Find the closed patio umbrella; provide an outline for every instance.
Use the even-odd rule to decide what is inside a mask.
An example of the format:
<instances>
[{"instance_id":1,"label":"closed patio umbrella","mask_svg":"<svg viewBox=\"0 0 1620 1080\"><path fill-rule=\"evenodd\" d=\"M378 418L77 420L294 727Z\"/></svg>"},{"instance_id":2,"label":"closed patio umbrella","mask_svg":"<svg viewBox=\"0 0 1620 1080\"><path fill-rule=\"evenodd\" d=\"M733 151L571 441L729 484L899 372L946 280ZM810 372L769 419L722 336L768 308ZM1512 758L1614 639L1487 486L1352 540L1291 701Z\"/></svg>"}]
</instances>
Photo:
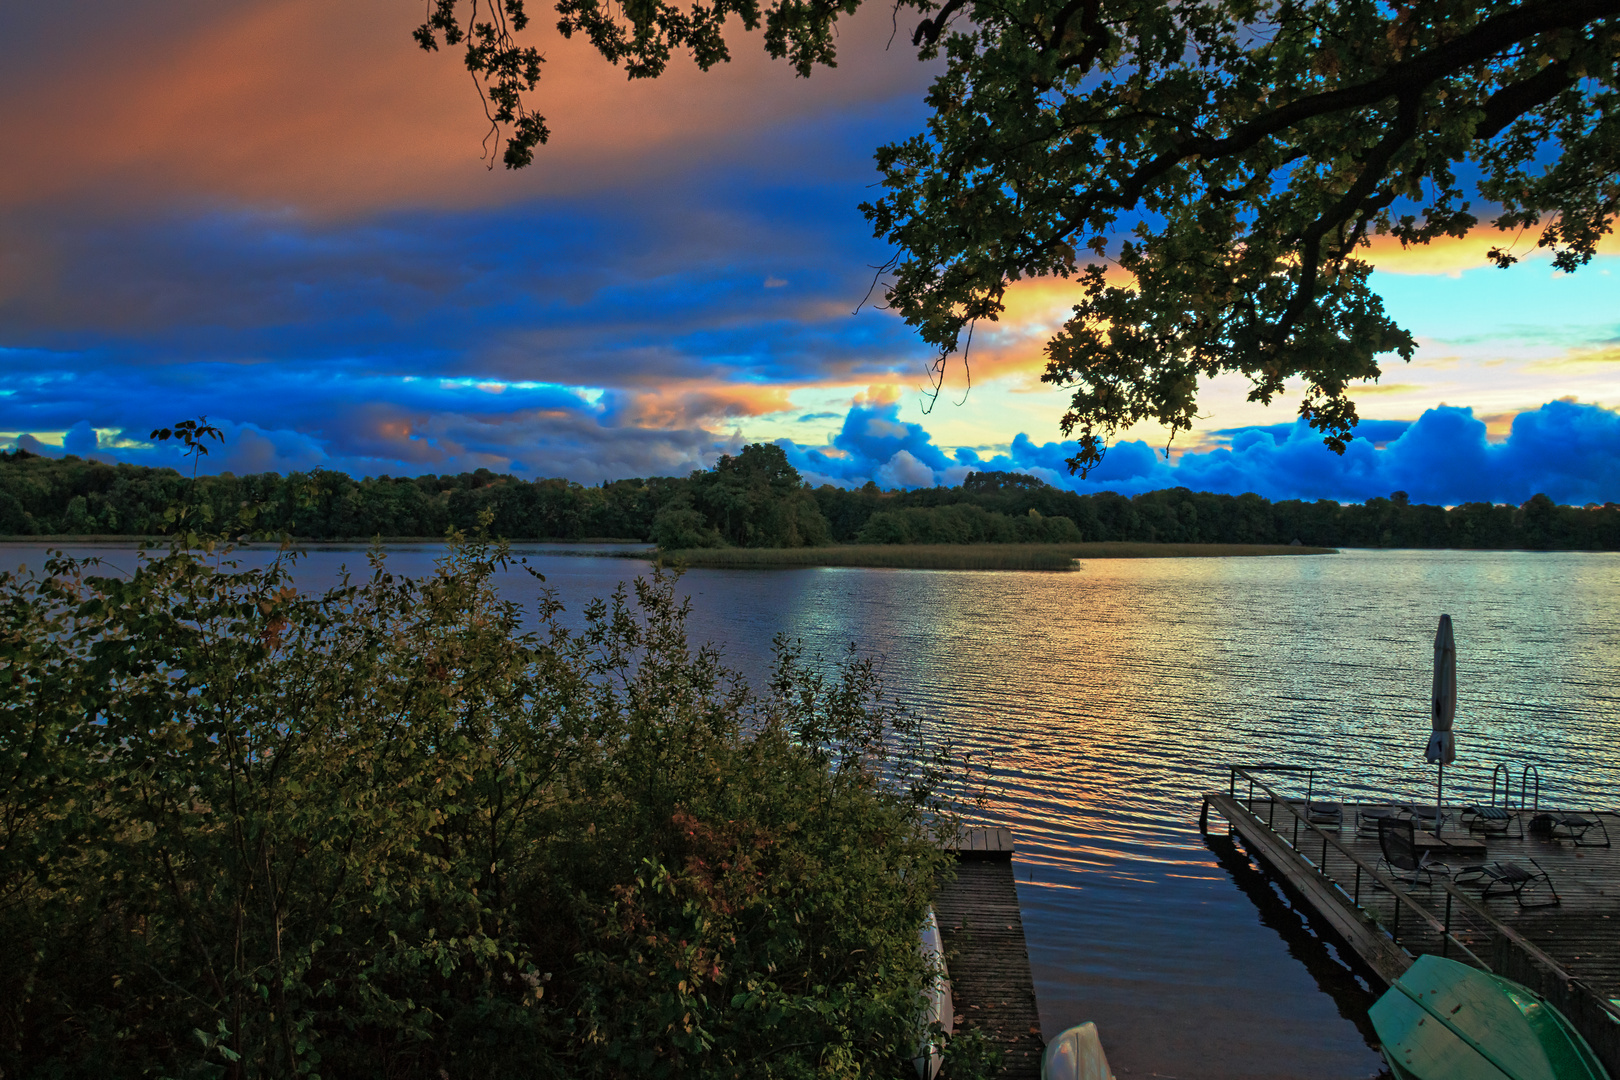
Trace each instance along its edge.
<instances>
[{"instance_id":1,"label":"closed patio umbrella","mask_svg":"<svg viewBox=\"0 0 1620 1080\"><path fill-rule=\"evenodd\" d=\"M1456 651L1450 614L1443 614L1440 619L1434 645L1433 685L1431 699L1432 732L1424 756L1430 762L1438 765L1436 813L1435 829L1438 835L1442 820L1441 813L1444 766L1455 760L1456 753L1454 736L1452 730L1455 717L1457 694Z\"/></svg>"}]
</instances>

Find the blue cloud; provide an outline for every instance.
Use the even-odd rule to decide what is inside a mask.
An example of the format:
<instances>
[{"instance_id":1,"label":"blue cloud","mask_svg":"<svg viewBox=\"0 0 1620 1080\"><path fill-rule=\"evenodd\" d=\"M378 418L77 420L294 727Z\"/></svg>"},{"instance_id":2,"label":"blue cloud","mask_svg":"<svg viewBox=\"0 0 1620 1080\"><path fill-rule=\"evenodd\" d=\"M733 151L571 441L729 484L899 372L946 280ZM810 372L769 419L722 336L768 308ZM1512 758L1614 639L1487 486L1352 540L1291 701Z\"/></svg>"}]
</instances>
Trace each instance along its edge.
<instances>
[{"instance_id":1,"label":"blue cloud","mask_svg":"<svg viewBox=\"0 0 1620 1080\"><path fill-rule=\"evenodd\" d=\"M1425 412L1416 422L1364 420L1343 456L1332 453L1305 422L1220 430L1215 449L1182 453L1171 463L1160 451L1138 440L1111 446L1100 465L1083 480L1068 473L1066 461L1076 450L1074 443L1037 443L1020 432L1005 452L986 458L966 447L948 456L919 425L898 420L898 406L853 406L832 446L839 453L783 442L796 466L814 481L854 485L873 479L885 486L910 488L958 482L970 468L1030 473L1056 486L1083 492L1115 491L1127 495L1177 486L1226 494L1254 492L1271 499L1330 499L1356 503L1404 489L1414 501L1448 505L1477 501L1518 504L1540 491L1565 504L1620 501L1620 413L1595 405L1556 401L1516 416L1507 440L1493 444L1471 409L1442 406Z\"/></svg>"},{"instance_id":2,"label":"blue cloud","mask_svg":"<svg viewBox=\"0 0 1620 1080\"><path fill-rule=\"evenodd\" d=\"M786 383L887 381L922 350L901 321L881 312L850 313L870 286L869 265L886 257L856 209L872 172L870 146L893 134L876 106L856 109L859 129L841 155L826 146L837 130L832 118L821 133L791 123L769 137L789 143L802 134L824 149L813 169L757 171L708 164L678 176L634 174L611 190L469 211L405 209L347 218L212 205L205 211L85 205L0 207L0 248L51 272L26 276L0 291L0 432L73 433L71 450L132 460L164 460L134 446L95 443L93 430L125 432L125 443L177 418L207 415L255 448L224 450L205 468L307 468L313 462L358 473L445 471L482 467L587 480L679 473L706 466L736 441L717 430ZM772 275L792 281L789 288L759 288Z\"/></svg>"},{"instance_id":3,"label":"blue cloud","mask_svg":"<svg viewBox=\"0 0 1620 1080\"><path fill-rule=\"evenodd\" d=\"M787 451L790 461L813 483L827 482L857 486L871 479L888 488L914 488L954 482L969 471L970 465L948 455L921 425L900 420L898 403L876 404L855 404L846 412L841 430L832 438L830 448L806 447L785 439L777 442Z\"/></svg>"},{"instance_id":4,"label":"blue cloud","mask_svg":"<svg viewBox=\"0 0 1620 1080\"><path fill-rule=\"evenodd\" d=\"M1072 444L1037 444L1020 434L1006 453L989 460L986 467L1036 473L1050 482L1082 491L1113 490L1129 494L1175 486L1234 495L1251 491L1271 499L1331 499L1355 503L1403 489L1415 501L1447 505L1476 501L1518 504L1540 491L1563 503L1620 501L1620 413L1595 405L1556 401L1516 416L1507 440L1491 443L1485 425L1467 408L1441 406L1427 411L1415 422L1364 421L1343 455L1334 454L1302 420L1292 425L1232 429L1219 433L1227 445L1210 450L1180 454L1173 464L1143 442L1125 442L1110 448L1102 464L1083 481L1062 473L1062 459L1073 452Z\"/></svg>"},{"instance_id":5,"label":"blue cloud","mask_svg":"<svg viewBox=\"0 0 1620 1080\"><path fill-rule=\"evenodd\" d=\"M1269 438L1276 444L1283 444L1297 431L1297 422L1269 425L1261 425L1217 430L1209 434L1217 443L1224 442L1236 448L1249 445L1263 438ZM1377 446L1382 446L1399 437L1410 427L1412 422L1395 420L1362 419L1355 429L1355 437L1369 442Z\"/></svg>"},{"instance_id":6,"label":"blue cloud","mask_svg":"<svg viewBox=\"0 0 1620 1080\"><path fill-rule=\"evenodd\" d=\"M1054 485L1085 493L1113 491L1128 495L1176 486L1221 493L1358 502L1404 489L1414 501L1450 505L1472 501L1518 504L1540 491L1565 504L1620 501L1620 411L1557 400L1515 417L1507 439L1494 444L1471 409L1444 406L1425 412L1416 422L1366 421L1343 455L1335 455L1304 422L1223 430L1214 449L1182 453L1172 462L1143 441L1117 443L1084 480L1067 473L1066 459L1076 451L1073 443L1038 443L1020 432L1004 452L986 457L973 448L940 448L921 424L901 420L899 404L855 404L828 446L814 446L778 439L791 461L811 483L910 489L959 483L970 470L1002 470L1033 474ZM268 384L284 395L280 406L308 425L308 430L219 421L227 441L202 462L203 471L263 472L332 468L358 475L458 472L482 467L529 476L562 476L588 482L632 476L677 475L708 465L736 443L700 427L644 427L623 423L611 394L595 397L565 386L510 384L496 394L472 384L392 380L333 372L287 372L225 400L242 407ZM48 380L19 380L3 407L38 421L24 430L64 433L59 450L28 435L0 440L0 446L176 467L182 463L173 445L144 446L140 440L152 421L94 425L51 392ZM137 370L111 380L104 392L144 402L155 391ZM170 420L198 414L221 395L201 386L189 396L170 400ZM346 409L331 410L329 402L347 395L354 399ZM121 425L127 437L97 435Z\"/></svg>"},{"instance_id":7,"label":"blue cloud","mask_svg":"<svg viewBox=\"0 0 1620 1080\"><path fill-rule=\"evenodd\" d=\"M357 475L443 473L485 468L524 475L565 476L587 482L633 476L682 474L710 463L731 444L695 423L642 426L626 416L630 406L616 395L550 384L477 382L377 375L356 364L264 366L249 379L230 365L191 365L184 380L138 366L107 370L89 378L67 371L12 380L0 402L0 431L65 434L59 451L140 464L176 466L180 460L172 445L143 445L151 428L204 414L227 434L224 447L215 447L201 465L204 471L262 472L331 468ZM243 423L232 417L266 417L266 423Z\"/></svg>"}]
</instances>

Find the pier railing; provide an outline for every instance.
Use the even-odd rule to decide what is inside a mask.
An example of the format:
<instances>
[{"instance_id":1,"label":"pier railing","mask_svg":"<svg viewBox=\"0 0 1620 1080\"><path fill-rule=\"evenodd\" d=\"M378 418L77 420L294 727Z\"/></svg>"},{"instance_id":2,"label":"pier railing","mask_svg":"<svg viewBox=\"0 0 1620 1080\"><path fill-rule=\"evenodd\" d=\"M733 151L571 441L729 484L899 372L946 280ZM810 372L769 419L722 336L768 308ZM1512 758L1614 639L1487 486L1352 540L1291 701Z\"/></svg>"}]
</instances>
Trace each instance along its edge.
<instances>
[{"instance_id":1,"label":"pier railing","mask_svg":"<svg viewBox=\"0 0 1620 1080\"><path fill-rule=\"evenodd\" d=\"M1387 874L1356 853L1309 816L1317 770L1312 767L1266 763L1246 766L1230 765L1229 799L1284 846L1366 927L1374 930L1410 962L1412 954L1403 940L1412 941L1414 934L1443 955L1453 955L1479 968L1525 984L1561 1010L1582 1033L1611 1073L1620 1076L1620 1009L1446 878L1437 882L1446 897L1443 912L1433 911ZM1256 772L1304 774L1307 790L1305 799L1283 797ZM1361 900L1364 886L1371 885L1388 894L1395 901L1388 921ZM1329 852L1344 860L1352 880L1348 887L1328 870ZM1267 797L1264 818L1255 810L1257 789ZM1247 798L1236 795L1240 779L1248 784ZM1277 808L1285 810L1282 829L1277 828ZM1200 824L1207 827L1208 801ZM1362 956L1376 967L1375 957Z\"/></svg>"},{"instance_id":2,"label":"pier railing","mask_svg":"<svg viewBox=\"0 0 1620 1080\"><path fill-rule=\"evenodd\" d=\"M1333 891L1402 950L1402 911L1410 912L1409 918L1438 936L1443 956L1455 948L1467 961L1488 972L1493 968L1453 932L1453 886L1448 893L1444 916L1438 916L1398 884L1395 879L1366 860L1309 817L1310 797L1314 788L1314 769L1302 766L1265 764L1248 766L1230 765L1229 793L1235 802L1238 778L1249 782L1249 793L1245 804L1252 815L1256 787L1268 795L1267 828L1282 839ZM1250 770L1301 773L1308 775L1307 797L1302 801L1283 797ZM1386 926L1377 913L1362 904L1361 895L1364 885L1385 890L1395 901L1390 925ZM1329 849L1335 852L1353 866L1353 881L1349 889L1326 870ZM1280 805L1292 818L1292 837L1285 836L1275 825L1275 813ZM1311 847L1321 844L1316 858L1311 857L1299 840L1302 825Z\"/></svg>"}]
</instances>

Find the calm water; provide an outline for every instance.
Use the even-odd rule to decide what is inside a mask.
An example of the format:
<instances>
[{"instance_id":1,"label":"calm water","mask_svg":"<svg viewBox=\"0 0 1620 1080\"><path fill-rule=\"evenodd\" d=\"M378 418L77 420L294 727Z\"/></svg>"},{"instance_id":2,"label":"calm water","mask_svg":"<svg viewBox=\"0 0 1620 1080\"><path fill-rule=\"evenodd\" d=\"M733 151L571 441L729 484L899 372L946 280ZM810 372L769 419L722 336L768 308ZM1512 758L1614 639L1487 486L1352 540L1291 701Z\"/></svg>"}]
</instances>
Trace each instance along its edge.
<instances>
[{"instance_id":1,"label":"calm water","mask_svg":"<svg viewBox=\"0 0 1620 1080\"><path fill-rule=\"evenodd\" d=\"M907 702L994 766L989 817L1018 831L1018 882L1045 1033L1085 1018L1099 1022L1114 1070L1124 1076L1350 1078L1381 1072L1363 1016L1373 997L1243 856L1219 838L1206 841L1195 824L1202 791L1225 785L1225 762L1302 761L1328 768L1334 791L1433 799L1433 769L1423 763L1433 634L1439 613L1452 614L1459 649L1458 764L1447 772L1447 798L1474 793L1498 760L1533 761L1541 770L1544 797L1562 804L1616 806L1620 792L1612 748L1620 725L1620 555L1394 551L1307 558L1094 561L1069 574L865 570L691 571L681 583L692 599L695 635L721 644L732 664L754 677L764 669L772 636L782 630L831 655L851 641L884 658L886 677ZM572 610L647 567L636 560L558 557L536 546L526 550ZM313 550L298 579L313 588L365 563L358 549ZM429 571L432 549L405 549L390 557L395 571ZM0 549L0 566L39 562L38 550ZM511 574L505 586L521 597L539 588L527 575ZM116 565L134 560L126 551L106 553Z\"/></svg>"}]
</instances>

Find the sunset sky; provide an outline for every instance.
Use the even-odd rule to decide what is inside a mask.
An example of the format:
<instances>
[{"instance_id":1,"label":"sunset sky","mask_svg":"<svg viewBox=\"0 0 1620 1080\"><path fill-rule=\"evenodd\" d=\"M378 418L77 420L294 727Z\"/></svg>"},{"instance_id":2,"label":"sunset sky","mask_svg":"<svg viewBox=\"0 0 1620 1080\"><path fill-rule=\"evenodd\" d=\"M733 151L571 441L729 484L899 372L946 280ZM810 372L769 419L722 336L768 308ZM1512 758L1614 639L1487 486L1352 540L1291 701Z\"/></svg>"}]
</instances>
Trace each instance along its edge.
<instances>
[{"instance_id":1,"label":"sunset sky","mask_svg":"<svg viewBox=\"0 0 1620 1080\"><path fill-rule=\"evenodd\" d=\"M150 428L205 414L228 435L205 467L241 473L336 468L358 476L489 470L586 481L686 473L749 441L781 441L809 481L908 487L957 482L972 468L1016 469L1085 491L1168 487L1353 501L1403 488L1416 500L1520 502L1538 490L1570 503L1620 500L1620 242L1572 276L1533 254L1507 272L1484 265L1494 233L1420 250L1377 248L1375 286L1422 347L1411 365L1390 357L1382 380L1355 393L1365 435L1340 459L1293 423L1297 399L1252 406L1242 379L1216 380L1202 394L1203 421L1165 457L1160 429L1132 431L1085 482L1066 476L1057 423L1065 396L1039 383L1042 344L1073 303L1065 281L1034 281L1012 291L1007 319L975 338L971 392L956 366L933 412L924 413L927 353L894 315L859 304L888 252L856 210L877 178L871 151L920 129L930 68L918 63L881 4L842 25L839 67L802 81L739 33L734 62L706 75L679 61L661 81L631 83L581 43L538 34L547 58L538 101L554 134L528 171L486 170L481 106L455 56L422 54L409 38L424 6L399 0L173 0L144 4L7 4L0 33L0 446L157 464L174 458L142 440Z\"/></svg>"}]
</instances>

